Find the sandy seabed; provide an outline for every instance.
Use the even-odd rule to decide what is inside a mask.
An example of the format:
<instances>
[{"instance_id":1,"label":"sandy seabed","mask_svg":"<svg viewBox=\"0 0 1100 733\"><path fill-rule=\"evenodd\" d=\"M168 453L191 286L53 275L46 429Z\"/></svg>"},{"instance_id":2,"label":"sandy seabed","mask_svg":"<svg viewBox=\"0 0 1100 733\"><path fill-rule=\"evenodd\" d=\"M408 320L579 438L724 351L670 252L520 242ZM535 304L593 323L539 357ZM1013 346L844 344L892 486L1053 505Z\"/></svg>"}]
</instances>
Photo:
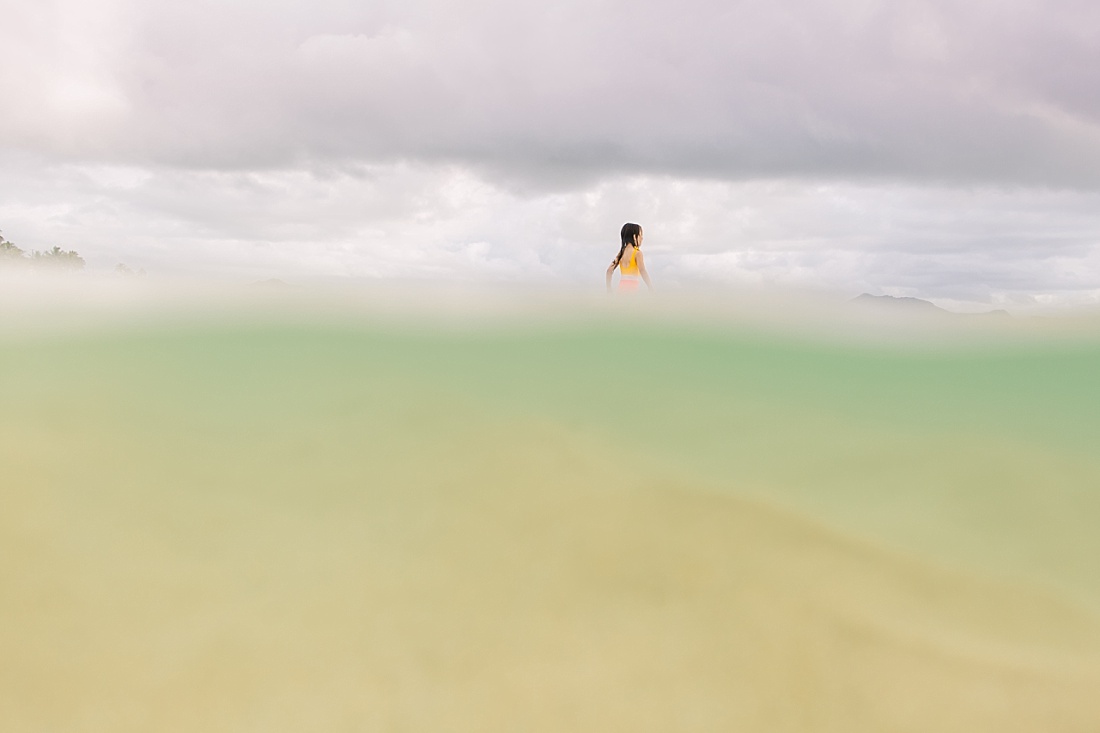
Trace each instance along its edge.
<instances>
[{"instance_id":1,"label":"sandy seabed","mask_svg":"<svg viewBox=\"0 0 1100 733\"><path fill-rule=\"evenodd\" d=\"M440 328L382 319L210 318L69 331L0 340L0 729L6 731L755 731L1097 731L1100 727L1100 461L1096 454L1100 340L1084 336L1050 342L1004 338L986 347L877 346L765 329L655 322L627 330L605 316L580 319Z\"/></svg>"}]
</instances>

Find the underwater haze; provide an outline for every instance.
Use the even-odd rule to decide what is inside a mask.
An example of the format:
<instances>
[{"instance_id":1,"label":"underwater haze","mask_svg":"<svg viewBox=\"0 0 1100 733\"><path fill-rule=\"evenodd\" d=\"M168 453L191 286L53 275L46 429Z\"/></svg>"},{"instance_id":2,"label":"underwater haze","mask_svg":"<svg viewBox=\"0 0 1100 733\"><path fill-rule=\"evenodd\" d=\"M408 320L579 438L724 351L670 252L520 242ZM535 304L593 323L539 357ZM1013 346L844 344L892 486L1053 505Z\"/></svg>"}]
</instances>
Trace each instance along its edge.
<instances>
[{"instance_id":1,"label":"underwater haze","mask_svg":"<svg viewBox=\"0 0 1100 733\"><path fill-rule=\"evenodd\" d=\"M59 311L6 309L29 325L0 332L0 724L4 731L649 731L1097 731L1100 725L1100 331L1089 319L908 320L798 311L773 319L734 301L620 302L511 295L473 304L464 299L323 301L279 291L193 307L140 302L140 320L74 301Z\"/></svg>"}]
</instances>

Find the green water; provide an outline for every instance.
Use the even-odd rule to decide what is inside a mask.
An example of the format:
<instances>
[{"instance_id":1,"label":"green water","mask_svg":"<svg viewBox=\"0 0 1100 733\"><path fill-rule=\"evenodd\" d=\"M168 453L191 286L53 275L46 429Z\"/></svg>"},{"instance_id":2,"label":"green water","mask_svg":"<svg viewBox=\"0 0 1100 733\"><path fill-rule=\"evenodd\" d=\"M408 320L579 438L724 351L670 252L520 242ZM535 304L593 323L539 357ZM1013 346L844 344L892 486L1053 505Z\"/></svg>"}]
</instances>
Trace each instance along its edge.
<instances>
[{"instance_id":1,"label":"green water","mask_svg":"<svg viewBox=\"0 0 1100 733\"><path fill-rule=\"evenodd\" d=\"M503 419L561 432L605 459L609 469L641 470L656 482L689 483L783 505L852 536L957 569L1037 584L1100 608L1100 397L1100 347L1088 340L1047 344L1005 342L985 349L877 347L727 329L658 325L628 330L600 322L440 329L365 322L355 325L265 323L152 327L0 344L0 424L9 452L4 459L40 469L36 476L79 476L82 461L119 501L149 502L147 491L198 495L216 485L224 502L273 501L307 479L315 485L318 505L356 489L356 481L376 469L397 486L422 465L445 460L440 449ZM170 495L167 505L192 499Z\"/></svg>"},{"instance_id":2,"label":"green water","mask_svg":"<svg viewBox=\"0 0 1100 733\"><path fill-rule=\"evenodd\" d=\"M1017 574L1098 600L1100 585L1100 467L1100 387L1096 379L1100 350L1094 345L1002 345L994 349L875 349L725 332L624 333L619 328L577 333L511 335L416 345L426 350L414 362L446 365L434 379L478 401L559 420L605 444L609 461L621 460L618 446L626 443L658 472L702 479L718 490L752 494L787 505L850 531L954 565L974 565L1005 577ZM636 385L636 400L626 399L617 384L624 374Z\"/></svg>"}]
</instances>

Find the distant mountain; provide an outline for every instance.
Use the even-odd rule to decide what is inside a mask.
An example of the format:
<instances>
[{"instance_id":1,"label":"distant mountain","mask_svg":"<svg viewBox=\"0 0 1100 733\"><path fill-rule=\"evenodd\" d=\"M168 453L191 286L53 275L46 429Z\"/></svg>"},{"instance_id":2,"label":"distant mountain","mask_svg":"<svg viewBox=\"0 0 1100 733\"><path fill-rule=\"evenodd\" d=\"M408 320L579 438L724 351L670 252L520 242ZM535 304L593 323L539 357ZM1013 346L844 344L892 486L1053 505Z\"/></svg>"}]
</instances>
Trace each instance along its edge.
<instances>
[{"instance_id":1,"label":"distant mountain","mask_svg":"<svg viewBox=\"0 0 1100 733\"><path fill-rule=\"evenodd\" d=\"M866 304L900 310L905 312L940 313L952 313L928 301L911 297L898 297L886 295L876 296L867 293L863 293L850 301L854 303Z\"/></svg>"},{"instance_id":2,"label":"distant mountain","mask_svg":"<svg viewBox=\"0 0 1100 733\"><path fill-rule=\"evenodd\" d=\"M1001 309L980 313L971 313L961 314L941 308L928 301L912 297L898 297L886 295L877 296L866 293L862 293L848 302L863 305L868 305L885 310L909 313L919 313L933 315L945 314L955 316L994 316L999 318L1012 317L1007 311Z\"/></svg>"}]
</instances>

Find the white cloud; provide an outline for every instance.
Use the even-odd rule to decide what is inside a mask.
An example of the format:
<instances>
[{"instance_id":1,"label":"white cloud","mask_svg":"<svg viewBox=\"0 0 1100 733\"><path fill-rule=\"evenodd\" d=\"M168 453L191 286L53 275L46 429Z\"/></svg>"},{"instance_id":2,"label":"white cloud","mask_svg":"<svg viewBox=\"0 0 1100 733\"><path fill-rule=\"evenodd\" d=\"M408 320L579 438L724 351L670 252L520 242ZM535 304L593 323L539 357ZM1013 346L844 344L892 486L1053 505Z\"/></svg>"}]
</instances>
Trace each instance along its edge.
<instances>
[{"instance_id":1,"label":"white cloud","mask_svg":"<svg viewBox=\"0 0 1100 733\"><path fill-rule=\"evenodd\" d=\"M296 282L335 277L534 281L600 286L603 268L617 249L617 232L623 221L636 220L645 226L649 268L662 287L683 287L707 281L735 286L770 285L831 290L842 296L865 291L928 297L946 302L1029 304L1041 295L1062 303L1092 302L1100 286L1100 193L1024 189L892 187L786 181L725 182L645 176L618 177L570 192L519 195L492 184L459 167L404 164L235 172L190 171L69 165L41 168L25 162L22 174L0 183L0 215L7 236L26 248L75 247L96 267L105 270L119 261L157 273L181 272L237 278L279 277Z\"/></svg>"}]
</instances>

